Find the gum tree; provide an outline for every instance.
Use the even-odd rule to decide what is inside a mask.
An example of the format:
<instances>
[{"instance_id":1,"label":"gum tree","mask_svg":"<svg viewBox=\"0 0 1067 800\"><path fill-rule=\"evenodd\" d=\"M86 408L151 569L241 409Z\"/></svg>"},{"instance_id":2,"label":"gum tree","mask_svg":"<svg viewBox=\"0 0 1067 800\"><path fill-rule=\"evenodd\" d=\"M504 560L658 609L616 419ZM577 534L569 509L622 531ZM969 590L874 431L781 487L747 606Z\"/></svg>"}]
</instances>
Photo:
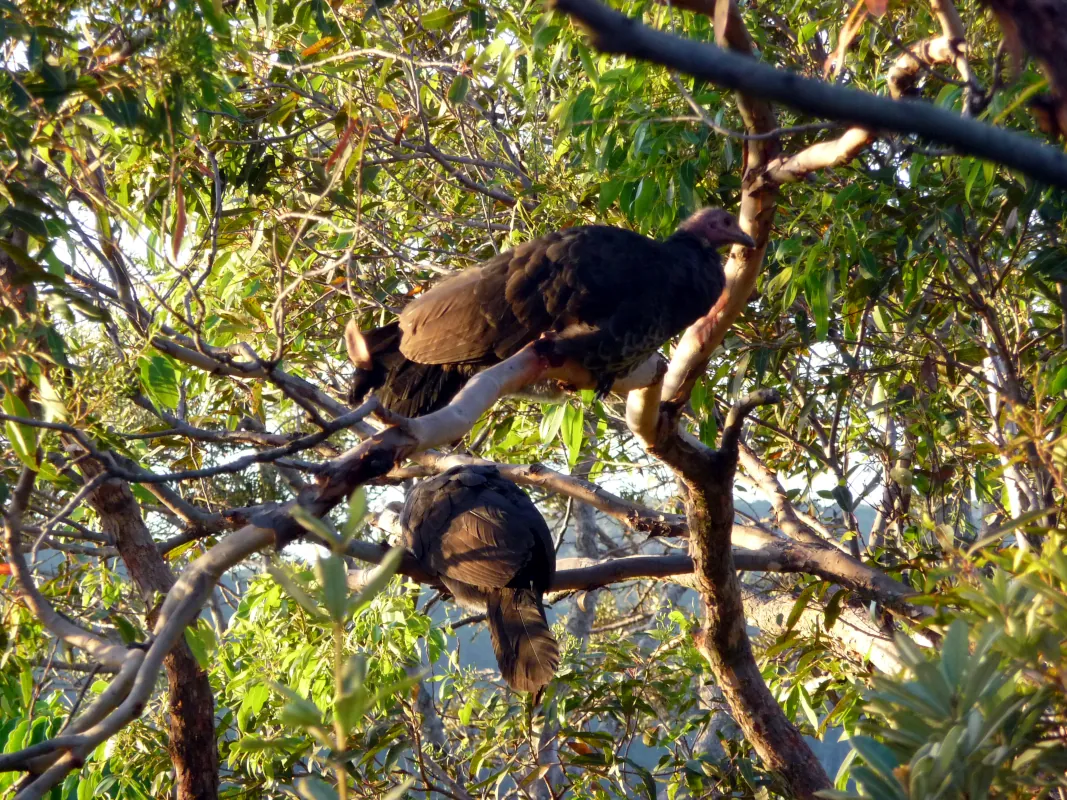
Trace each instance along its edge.
<instances>
[{"instance_id":1,"label":"gum tree","mask_svg":"<svg viewBox=\"0 0 1067 800\"><path fill-rule=\"evenodd\" d=\"M975 5L772 3L751 7L715 0L625 5L625 17L591 0L539 4L255 2L14 4L0 1L0 300L3 322L4 667L0 677L0 785L21 797L277 795L289 786L306 796L703 796L708 792L807 797L830 787L884 797L930 797L944 786L1028 797L1062 782L1061 626L1067 321L1062 233L1067 160L1053 143L1063 115L1053 15L1035 32L1021 3ZM547 365L527 350L481 376L444 411L410 421L347 405L343 326L382 324L433 280L553 228L599 221L665 236L686 214L707 203L730 208L758 243L729 253L727 293L681 339L603 401L588 391L515 395L546 376ZM537 709L464 665L455 650L474 621L418 600L425 577L397 552L378 572L395 504L411 481L463 462L491 462L534 494L562 544L554 604L569 635L560 674ZM835 780L806 742L844 730L856 746Z\"/></svg>"}]
</instances>

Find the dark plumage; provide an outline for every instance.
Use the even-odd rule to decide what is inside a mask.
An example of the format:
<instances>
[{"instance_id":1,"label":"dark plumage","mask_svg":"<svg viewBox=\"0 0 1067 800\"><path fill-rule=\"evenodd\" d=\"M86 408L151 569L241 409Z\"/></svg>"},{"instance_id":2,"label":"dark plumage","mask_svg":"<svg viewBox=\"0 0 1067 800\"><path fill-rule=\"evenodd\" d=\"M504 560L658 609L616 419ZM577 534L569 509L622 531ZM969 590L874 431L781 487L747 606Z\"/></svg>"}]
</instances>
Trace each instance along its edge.
<instances>
[{"instance_id":1,"label":"dark plumage","mask_svg":"<svg viewBox=\"0 0 1067 800\"><path fill-rule=\"evenodd\" d=\"M602 393L711 308L723 290L725 278L716 248L732 242L755 246L729 213L709 207L691 216L667 240L657 241L624 229L598 225L565 229L526 243L441 282L403 309L397 322L362 334L353 321L345 331L349 355L356 367L351 399L355 403L375 388L384 407L406 416L422 415L446 405L473 374L508 357L545 334L552 334L551 353L557 358L574 360L592 373Z\"/></svg>"},{"instance_id":2,"label":"dark plumage","mask_svg":"<svg viewBox=\"0 0 1067 800\"><path fill-rule=\"evenodd\" d=\"M400 515L404 544L427 573L436 576L462 606L486 613L493 648L502 676L515 691L537 692L552 679L559 661L559 649L546 620L542 599L555 573L555 553L548 527L530 499L519 487L502 477L494 467L458 467L419 483L412 491Z\"/></svg>"}]
</instances>

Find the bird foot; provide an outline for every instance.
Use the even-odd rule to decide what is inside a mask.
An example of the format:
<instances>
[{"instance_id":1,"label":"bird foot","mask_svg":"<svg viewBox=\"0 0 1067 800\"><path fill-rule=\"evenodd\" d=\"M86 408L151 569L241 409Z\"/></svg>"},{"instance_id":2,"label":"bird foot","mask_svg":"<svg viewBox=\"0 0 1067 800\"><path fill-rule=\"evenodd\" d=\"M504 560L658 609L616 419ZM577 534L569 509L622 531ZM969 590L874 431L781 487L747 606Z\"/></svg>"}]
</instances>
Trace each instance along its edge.
<instances>
[{"instance_id":1,"label":"bird foot","mask_svg":"<svg viewBox=\"0 0 1067 800\"><path fill-rule=\"evenodd\" d=\"M616 379L613 374L599 376L595 389L595 394L597 399L602 400L611 393Z\"/></svg>"},{"instance_id":2,"label":"bird foot","mask_svg":"<svg viewBox=\"0 0 1067 800\"><path fill-rule=\"evenodd\" d=\"M370 412L373 416L389 426L394 426L406 430L409 418L392 411L383 406L375 397L376 403L376 407Z\"/></svg>"},{"instance_id":3,"label":"bird foot","mask_svg":"<svg viewBox=\"0 0 1067 800\"><path fill-rule=\"evenodd\" d=\"M558 352L557 346L558 339L553 332L546 332L541 338L534 342L534 348L535 352L538 356L546 361L551 368L558 368L563 366L566 361L566 356Z\"/></svg>"}]
</instances>

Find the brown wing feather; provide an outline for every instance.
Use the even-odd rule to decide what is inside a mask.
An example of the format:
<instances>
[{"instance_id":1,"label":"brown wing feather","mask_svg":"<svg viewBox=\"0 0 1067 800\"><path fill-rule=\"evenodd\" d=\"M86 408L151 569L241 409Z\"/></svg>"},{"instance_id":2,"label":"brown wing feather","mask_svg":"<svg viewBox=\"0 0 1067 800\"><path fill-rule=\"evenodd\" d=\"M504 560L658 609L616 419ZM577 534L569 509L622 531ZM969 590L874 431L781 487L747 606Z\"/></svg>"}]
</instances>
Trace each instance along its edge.
<instances>
[{"instance_id":1,"label":"brown wing feather","mask_svg":"<svg viewBox=\"0 0 1067 800\"><path fill-rule=\"evenodd\" d=\"M455 364L481 360L492 351L494 331L482 308L475 300L476 285L485 280L484 270L472 269L447 279L407 306L401 313L399 319L402 336L400 350L408 359L425 364Z\"/></svg>"},{"instance_id":2,"label":"brown wing feather","mask_svg":"<svg viewBox=\"0 0 1067 800\"><path fill-rule=\"evenodd\" d=\"M412 492L401 514L405 546L433 573L461 583L487 588L507 587L527 566L536 567L536 583L543 589L549 585L554 567L554 555L548 527L534 505L520 489L490 467L456 468L420 483Z\"/></svg>"},{"instance_id":3,"label":"brown wing feather","mask_svg":"<svg viewBox=\"0 0 1067 800\"><path fill-rule=\"evenodd\" d=\"M493 363L511 355L565 318L574 317L607 282L603 275L611 271L611 255L598 253L599 239L608 228L576 228L547 235L500 254L479 268L468 270L435 286L401 312L400 323L403 334L400 350L408 359L427 364Z\"/></svg>"},{"instance_id":4,"label":"brown wing feather","mask_svg":"<svg viewBox=\"0 0 1067 800\"><path fill-rule=\"evenodd\" d=\"M452 519L436 553L430 558L433 570L454 580L480 587L495 588L507 586L521 569L530 561L533 541L520 530L509 530L509 523L514 528L515 520L500 509L491 505L490 493L484 491L475 507L456 516Z\"/></svg>"}]
</instances>

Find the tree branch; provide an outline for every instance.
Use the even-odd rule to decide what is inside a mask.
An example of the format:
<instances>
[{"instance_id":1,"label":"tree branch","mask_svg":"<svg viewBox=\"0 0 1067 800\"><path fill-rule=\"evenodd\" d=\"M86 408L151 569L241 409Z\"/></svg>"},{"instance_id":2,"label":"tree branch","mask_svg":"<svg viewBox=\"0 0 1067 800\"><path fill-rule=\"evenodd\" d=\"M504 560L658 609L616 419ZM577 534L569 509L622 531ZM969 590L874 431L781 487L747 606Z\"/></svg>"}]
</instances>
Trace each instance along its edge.
<instances>
[{"instance_id":1,"label":"tree branch","mask_svg":"<svg viewBox=\"0 0 1067 800\"><path fill-rule=\"evenodd\" d=\"M689 539L696 585L704 601L704 626L695 637L695 643L707 660L736 720L768 769L780 773L798 798L813 798L816 792L830 787L830 781L816 757L779 706L762 677L747 634L741 590L731 539L734 526L733 479L737 464L739 428L746 412L761 404L778 400L777 392L757 392L743 399L729 416L721 450L714 451L679 431L676 414L669 407L661 413L653 438L645 443L650 453L668 465L686 483Z\"/></svg>"},{"instance_id":2,"label":"tree branch","mask_svg":"<svg viewBox=\"0 0 1067 800\"><path fill-rule=\"evenodd\" d=\"M593 0L555 0L555 7L580 21L592 31L595 46L604 52L627 55L675 69L710 82L778 102L802 112L903 134L916 134L956 149L961 153L981 157L1017 170L1042 183L1067 189L1067 156L1031 137L1001 129L954 114L925 102L907 100L895 101L796 75L712 46L653 30Z\"/></svg>"}]
</instances>

